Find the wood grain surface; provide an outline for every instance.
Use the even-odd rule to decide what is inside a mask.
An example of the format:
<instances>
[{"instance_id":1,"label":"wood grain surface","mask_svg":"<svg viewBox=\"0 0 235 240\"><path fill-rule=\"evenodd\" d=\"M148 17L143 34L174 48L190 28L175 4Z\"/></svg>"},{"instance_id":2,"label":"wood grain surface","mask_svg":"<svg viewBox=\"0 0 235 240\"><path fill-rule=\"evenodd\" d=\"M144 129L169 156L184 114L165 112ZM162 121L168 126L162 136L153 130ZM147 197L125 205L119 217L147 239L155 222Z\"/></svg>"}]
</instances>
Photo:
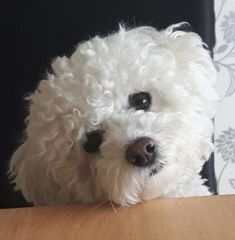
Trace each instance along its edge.
<instances>
[{"instance_id":1,"label":"wood grain surface","mask_svg":"<svg viewBox=\"0 0 235 240\"><path fill-rule=\"evenodd\" d=\"M104 240L109 239L116 240L114 239L130 240L134 239L149 240L172 240L177 239L184 240L235 240L235 196L228 196L198 197L190 198L159 199L128 207L123 207L113 206L109 203L97 205L98 204L73 205L50 207L41 207L14 209L6 209L0 210L0 239L3 240L50 240L55 240L80 239L84 240L91 239L100 239Z\"/></svg>"}]
</instances>

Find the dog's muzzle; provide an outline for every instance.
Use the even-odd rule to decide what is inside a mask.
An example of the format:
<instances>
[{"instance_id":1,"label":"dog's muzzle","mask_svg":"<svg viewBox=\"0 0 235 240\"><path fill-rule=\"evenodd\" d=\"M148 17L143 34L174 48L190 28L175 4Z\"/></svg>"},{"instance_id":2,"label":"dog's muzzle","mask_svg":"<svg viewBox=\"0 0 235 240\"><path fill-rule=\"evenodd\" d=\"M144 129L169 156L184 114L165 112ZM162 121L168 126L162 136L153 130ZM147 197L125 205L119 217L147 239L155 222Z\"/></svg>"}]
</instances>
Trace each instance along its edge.
<instances>
[{"instance_id":1,"label":"dog's muzzle","mask_svg":"<svg viewBox=\"0 0 235 240\"><path fill-rule=\"evenodd\" d=\"M128 147L126 151L126 158L128 162L132 164L140 167L144 167L153 165L155 162L157 154L157 148L155 143L151 138L143 137L145 138L140 138L138 139L130 145Z\"/></svg>"}]
</instances>

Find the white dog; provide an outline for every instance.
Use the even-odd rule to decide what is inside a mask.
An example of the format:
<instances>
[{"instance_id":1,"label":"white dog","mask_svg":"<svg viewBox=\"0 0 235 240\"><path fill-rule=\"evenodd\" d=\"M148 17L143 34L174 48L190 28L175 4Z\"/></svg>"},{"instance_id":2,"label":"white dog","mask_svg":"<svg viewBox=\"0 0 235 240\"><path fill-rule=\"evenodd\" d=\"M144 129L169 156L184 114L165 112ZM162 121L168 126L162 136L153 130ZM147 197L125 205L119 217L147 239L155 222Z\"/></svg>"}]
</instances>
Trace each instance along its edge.
<instances>
[{"instance_id":1,"label":"white dog","mask_svg":"<svg viewBox=\"0 0 235 240\"><path fill-rule=\"evenodd\" d=\"M211 140L213 132L212 119L215 113L218 97L213 87L216 75L212 60L201 39L197 34L180 30L180 24L175 24L162 31L158 31L151 27L140 27L128 30L123 27L117 32L105 37L95 37L78 45L71 58L59 57L52 64L54 74L48 74L48 79L41 81L36 91L28 98L30 102L25 141L14 154L10 166L10 173L16 185L16 189L21 190L26 200L36 205L57 204L72 202L89 202L110 200L121 205L128 205L160 197L204 195L211 195L199 173L204 163L209 157L213 149Z\"/></svg>"}]
</instances>

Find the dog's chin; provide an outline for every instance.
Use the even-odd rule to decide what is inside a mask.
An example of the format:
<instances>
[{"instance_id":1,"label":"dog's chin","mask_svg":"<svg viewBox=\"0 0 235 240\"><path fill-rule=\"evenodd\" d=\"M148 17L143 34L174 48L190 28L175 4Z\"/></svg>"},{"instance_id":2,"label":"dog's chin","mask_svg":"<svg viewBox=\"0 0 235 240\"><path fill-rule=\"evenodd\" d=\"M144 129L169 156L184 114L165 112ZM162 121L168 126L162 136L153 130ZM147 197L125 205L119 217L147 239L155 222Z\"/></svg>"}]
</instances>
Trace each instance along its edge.
<instances>
[{"instance_id":1,"label":"dog's chin","mask_svg":"<svg viewBox=\"0 0 235 240\"><path fill-rule=\"evenodd\" d=\"M179 170L177 166L175 165L171 165L173 166L168 166L164 168L164 167L159 170L158 168L154 167L150 170L150 173L140 185L141 185L141 189L139 188L134 188L134 185L129 187L125 192L121 192L121 188L119 194L115 195L111 195L109 199L111 201L118 205L124 206L128 206L133 205L138 203L155 199L162 197L167 189L171 188L176 180L177 180L179 174Z\"/></svg>"},{"instance_id":2,"label":"dog's chin","mask_svg":"<svg viewBox=\"0 0 235 240\"><path fill-rule=\"evenodd\" d=\"M167 189L171 188L176 183L180 173L180 167L174 164L173 165L162 168L159 172L152 175L147 179L141 197L142 200L145 201L151 200L163 196Z\"/></svg>"},{"instance_id":3,"label":"dog's chin","mask_svg":"<svg viewBox=\"0 0 235 240\"><path fill-rule=\"evenodd\" d=\"M156 198L160 196L162 192L162 187L167 180L167 173L162 175L162 171L164 174L164 167L156 164L151 166L143 168L135 167L130 166L129 171L117 171L117 168L113 168L106 172L107 174L104 179L101 175L100 178L103 184L103 189L107 196L107 200L108 200L118 205L123 206L127 206L134 205L138 203L142 202L148 199L152 199ZM116 175L117 177L119 172L123 176L119 177L114 181ZM162 178L166 179L162 184Z\"/></svg>"}]
</instances>

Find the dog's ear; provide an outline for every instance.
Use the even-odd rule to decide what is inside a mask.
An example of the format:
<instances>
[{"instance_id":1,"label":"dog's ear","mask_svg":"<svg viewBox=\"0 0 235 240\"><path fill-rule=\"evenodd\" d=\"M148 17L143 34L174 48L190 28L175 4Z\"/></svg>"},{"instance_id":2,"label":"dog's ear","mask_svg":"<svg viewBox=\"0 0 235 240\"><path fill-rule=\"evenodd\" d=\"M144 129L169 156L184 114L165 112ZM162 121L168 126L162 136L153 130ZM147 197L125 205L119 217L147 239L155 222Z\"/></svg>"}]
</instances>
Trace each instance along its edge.
<instances>
[{"instance_id":1,"label":"dog's ear","mask_svg":"<svg viewBox=\"0 0 235 240\"><path fill-rule=\"evenodd\" d=\"M215 107L219 98L214 88L214 84L216 80L216 71L210 53L205 46L206 46L202 39L197 33L189 31L189 32L184 30L188 28L188 24L184 23L179 23L170 26L163 32L164 38L168 41L162 42L166 49L172 53L172 62L175 63L175 73L174 82L180 80L180 84L185 87L188 92L197 99L198 103L200 103L199 111L209 115L213 116L216 108Z\"/></svg>"},{"instance_id":2,"label":"dog's ear","mask_svg":"<svg viewBox=\"0 0 235 240\"><path fill-rule=\"evenodd\" d=\"M78 176L79 168L83 162L82 155L83 157L80 141L76 140L79 120L77 115L73 114L73 104L66 99L63 95L63 88L59 89L59 85L55 84L56 78L51 76L49 80L45 80L41 81L37 91L28 98L30 102L30 111L27 119L26 140L24 144L20 146L14 154L10 163L10 176L12 180L16 185L16 189L21 190L26 200L37 205L55 203L60 201L66 202L69 195L66 191L70 188L74 188L73 183L79 183Z\"/></svg>"},{"instance_id":3,"label":"dog's ear","mask_svg":"<svg viewBox=\"0 0 235 240\"><path fill-rule=\"evenodd\" d=\"M191 33L189 32L194 32L194 31L191 25L187 22L179 22L181 23L174 24L168 27L167 30L168 33L180 32ZM209 51L209 49L206 43L204 43L203 42L202 47L205 49ZM210 56L212 55L210 52Z\"/></svg>"},{"instance_id":4,"label":"dog's ear","mask_svg":"<svg viewBox=\"0 0 235 240\"><path fill-rule=\"evenodd\" d=\"M180 22L182 23L174 24L172 27L172 32L179 31L189 32L193 32L193 30L190 24L186 22Z\"/></svg>"}]
</instances>

